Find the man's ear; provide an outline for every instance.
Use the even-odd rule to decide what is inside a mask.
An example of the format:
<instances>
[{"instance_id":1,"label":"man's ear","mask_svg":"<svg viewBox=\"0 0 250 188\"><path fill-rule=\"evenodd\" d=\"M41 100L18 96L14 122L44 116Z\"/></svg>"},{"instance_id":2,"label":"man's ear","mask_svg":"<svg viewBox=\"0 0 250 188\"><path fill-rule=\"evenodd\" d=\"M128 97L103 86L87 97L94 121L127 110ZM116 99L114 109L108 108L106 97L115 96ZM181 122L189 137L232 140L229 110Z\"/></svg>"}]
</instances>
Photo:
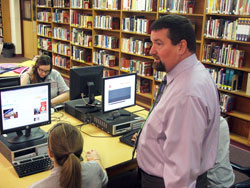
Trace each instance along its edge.
<instances>
[{"instance_id":1,"label":"man's ear","mask_svg":"<svg viewBox=\"0 0 250 188\"><path fill-rule=\"evenodd\" d=\"M179 52L181 55L185 54L185 53L187 49L187 41L185 40L181 40L179 44Z\"/></svg>"}]
</instances>

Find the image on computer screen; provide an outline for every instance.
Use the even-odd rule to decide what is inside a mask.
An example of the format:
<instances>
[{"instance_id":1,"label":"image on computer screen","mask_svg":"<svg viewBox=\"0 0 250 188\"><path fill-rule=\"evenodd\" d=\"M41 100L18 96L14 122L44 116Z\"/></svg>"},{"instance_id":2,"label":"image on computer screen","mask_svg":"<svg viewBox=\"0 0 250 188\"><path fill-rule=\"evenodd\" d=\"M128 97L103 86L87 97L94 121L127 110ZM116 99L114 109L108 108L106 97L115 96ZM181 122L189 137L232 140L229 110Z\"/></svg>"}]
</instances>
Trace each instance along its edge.
<instances>
[{"instance_id":1,"label":"image on computer screen","mask_svg":"<svg viewBox=\"0 0 250 188\"><path fill-rule=\"evenodd\" d=\"M103 93L102 97L103 105L103 112L107 112L117 110L134 105L135 105L136 97L136 74L123 74L125 75L121 75L112 77L104 78L103 81Z\"/></svg>"},{"instance_id":2,"label":"image on computer screen","mask_svg":"<svg viewBox=\"0 0 250 188\"><path fill-rule=\"evenodd\" d=\"M25 86L19 86L0 89L0 99L1 119L0 126L1 130L1 134L16 132L33 128L33 127L37 127L51 123L50 100L50 83L44 83L42 84L33 84ZM30 135L31 140L32 139L32 135Z\"/></svg>"}]
</instances>

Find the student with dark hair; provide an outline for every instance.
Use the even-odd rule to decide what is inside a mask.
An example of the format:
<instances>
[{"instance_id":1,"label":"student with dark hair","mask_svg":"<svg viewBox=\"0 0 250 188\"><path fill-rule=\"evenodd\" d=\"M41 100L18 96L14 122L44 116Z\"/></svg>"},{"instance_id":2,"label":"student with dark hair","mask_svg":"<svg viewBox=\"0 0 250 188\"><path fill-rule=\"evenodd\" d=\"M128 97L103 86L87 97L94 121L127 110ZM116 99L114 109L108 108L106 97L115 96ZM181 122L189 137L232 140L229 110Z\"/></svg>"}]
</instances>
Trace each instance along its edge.
<instances>
[{"instance_id":1,"label":"student with dark hair","mask_svg":"<svg viewBox=\"0 0 250 188\"><path fill-rule=\"evenodd\" d=\"M137 159L139 170L140 179L143 188L158 188L162 187L171 188L189 188L200 187L204 188L208 185L207 176L207 171L214 166L217 153L219 133L220 111L216 85L207 70L197 58L195 54L196 48L195 34L191 23L187 18L177 15L167 15L160 18L153 23L151 27L151 36L152 46L150 53L154 58L153 67L158 71L164 71L167 73L163 80L159 91L152 108L144 125L137 137Z\"/></svg>"},{"instance_id":2,"label":"student with dark hair","mask_svg":"<svg viewBox=\"0 0 250 188\"><path fill-rule=\"evenodd\" d=\"M75 127L69 124L65 123L59 123L50 130L48 141L48 153L53 163L54 167L51 172L50 176L30 186L30 188L88 188L101 188L106 186L108 179L106 172L103 167L101 161L100 157L95 150L88 151L86 155L88 162L81 163L80 160L81 154L83 150L83 139L81 134L79 130Z\"/></svg>"},{"instance_id":3,"label":"student with dark hair","mask_svg":"<svg viewBox=\"0 0 250 188\"><path fill-rule=\"evenodd\" d=\"M51 96L52 100L51 101L52 105L53 105L64 102L68 100L69 100L69 88L66 84L60 73L56 70L52 68L52 61L50 56L46 55L42 55L36 59L36 62L34 67L30 67L26 73L21 77L21 85L24 85L43 82L50 82L51 84Z\"/></svg>"}]
</instances>

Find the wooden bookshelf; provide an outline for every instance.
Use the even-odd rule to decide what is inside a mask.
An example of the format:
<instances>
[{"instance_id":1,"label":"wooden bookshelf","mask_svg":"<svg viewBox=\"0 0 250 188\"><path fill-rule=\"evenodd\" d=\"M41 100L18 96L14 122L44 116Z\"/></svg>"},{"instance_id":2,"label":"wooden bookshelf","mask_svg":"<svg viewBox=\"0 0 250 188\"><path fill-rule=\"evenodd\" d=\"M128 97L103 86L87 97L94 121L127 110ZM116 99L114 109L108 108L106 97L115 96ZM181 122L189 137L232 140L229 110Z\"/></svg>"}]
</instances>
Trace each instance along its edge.
<instances>
[{"instance_id":1,"label":"wooden bookshelf","mask_svg":"<svg viewBox=\"0 0 250 188\"><path fill-rule=\"evenodd\" d=\"M229 123L231 134L231 139L243 144L250 146L250 109L247 108L250 104L250 96L246 95L246 84L247 74L250 73L250 41L240 41L217 38L209 37L204 35L206 27L206 23L208 19L219 18L235 20L240 18L249 19L250 15L233 15L225 14L211 13L207 5L206 0L195 0L195 4L194 9L180 10L170 10L162 8L161 0L152 0L153 3L151 8L140 10L133 7L127 7L123 4L123 0L119 1L114 1L113 7L102 7L105 5L97 5L91 0L87 4L83 5L76 4L77 0L70 0L69 7L59 7L47 6L50 4L41 5L37 5L37 13L41 11L47 11L51 13L51 19L47 20L38 20L36 25L41 24L50 26L52 31L51 36L42 35L38 33L36 37L51 40L52 50L38 48L38 53L43 52L49 53L52 57L57 56L61 56L69 61L69 65L65 66L55 65L54 68L58 69L63 75L68 77L70 68L74 66L93 66L98 65L96 60L97 56L104 53L111 55L115 58L115 66L110 66L101 62L107 71L111 71L117 75L130 73L130 69L124 69L122 61L128 59L132 60L137 63L140 62L153 62L153 57L149 55L129 51L122 46L125 39L134 39L145 42L150 39L150 33L134 31L127 29L123 24L125 19L132 17L135 19L144 19L153 21L164 15L171 14L176 14L184 16L190 19L194 26L196 38L196 54L198 58L204 65L208 67L226 68L243 72L243 80L242 89L235 91L231 91L223 89L219 89L220 92L229 94L235 96L235 105L232 112L226 113L230 118ZM238 68L210 62L203 59L204 47L208 42L225 43L238 45L239 49L245 50L244 66ZM160 83L161 77L158 81L156 70L152 70L152 74L147 76L138 74L137 78L143 80L149 84L149 92L142 93L137 89L137 104L149 109L153 103L153 98L155 89ZM114 48L106 47L99 44L97 40L97 36L101 37L106 36L111 37L111 39L117 38L118 42L118 47ZM70 30L70 40L66 40L59 38L53 37L53 28L59 27ZM69 22L59 23L52 19L52 15L57 11L69 11ZM60 43L68 45L70 50L69 55L54 50L53 46ZM104 24L97 25L97 20L102 18L111 19L114 23L107 26ZM88 20L87 23L80 22L80 24L74 22L78 14L81 19ZM84 41L77 41L75 37L82 34ZM42 2L52 2L49 0L45 0ZM144 4L144 0L141 0L140 3ZM145 8L151 6L145 4Z\"/></svg>"}]
</instances>

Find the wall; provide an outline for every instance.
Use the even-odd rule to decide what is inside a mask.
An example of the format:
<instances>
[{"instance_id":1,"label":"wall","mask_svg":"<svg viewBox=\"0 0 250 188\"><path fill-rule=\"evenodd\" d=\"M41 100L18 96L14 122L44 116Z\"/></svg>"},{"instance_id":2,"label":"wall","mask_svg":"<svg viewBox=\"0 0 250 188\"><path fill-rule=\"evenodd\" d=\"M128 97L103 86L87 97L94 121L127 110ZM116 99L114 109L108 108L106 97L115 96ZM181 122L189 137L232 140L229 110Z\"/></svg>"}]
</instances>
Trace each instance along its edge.
<instances>
[{"instance_id":1,"label":"wall","mask_svg":"<svg viewBox=\"0 0 250 188\"><path fill-rule=\"evenodd\" d=\"M27 58L32 59L37 53L37 44L36 27L36 23L32 21L24 20L22 21L23 25L23 39L24 57Z\"/></svg>"},{"instance_id":2,"label":"wall","mask_svg":"<svg viewBox=\"0 0 250 188\"><path fill-rule=\"evenodd\" d=\"M3 30L4 42L6 42L10 43L12 41L11 36L11 32L10 15L10 11L9 0L1 0L2 10L2 16L3 26Z\"/></svg>"}]
</instances>

